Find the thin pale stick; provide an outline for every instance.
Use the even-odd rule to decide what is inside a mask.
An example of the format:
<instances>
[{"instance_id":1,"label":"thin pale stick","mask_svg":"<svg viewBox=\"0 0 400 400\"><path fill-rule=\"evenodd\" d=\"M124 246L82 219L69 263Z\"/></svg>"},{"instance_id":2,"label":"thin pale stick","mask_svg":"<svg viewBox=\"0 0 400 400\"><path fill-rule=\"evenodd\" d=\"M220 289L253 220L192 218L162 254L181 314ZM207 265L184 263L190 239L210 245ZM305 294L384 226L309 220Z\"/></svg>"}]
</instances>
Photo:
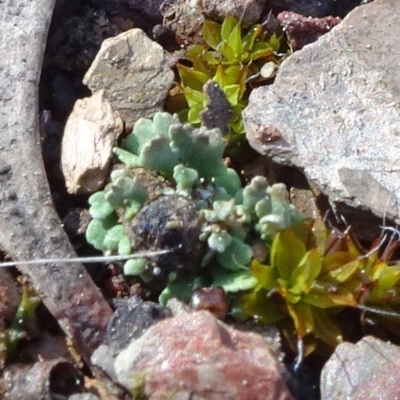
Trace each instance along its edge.
<instances>
[{"instance_id":1,"label":"thin pale stick","mask_svg":"<svg viewBox=\"0 0 400 400\"><path fill-rule=\"evenodd\" d=\"M23 265L35 265L57 263L95 263L102 262L125 261L130 259L139 258L149 258L170 253L180 248L180 246L171 249L151 251L143 251L128 255L119 255L101 256L85 257L65 258L43 259L20 261L9 261L0 263L0 268L5 267L9 267Z\"/></svg>"}]
</instances>

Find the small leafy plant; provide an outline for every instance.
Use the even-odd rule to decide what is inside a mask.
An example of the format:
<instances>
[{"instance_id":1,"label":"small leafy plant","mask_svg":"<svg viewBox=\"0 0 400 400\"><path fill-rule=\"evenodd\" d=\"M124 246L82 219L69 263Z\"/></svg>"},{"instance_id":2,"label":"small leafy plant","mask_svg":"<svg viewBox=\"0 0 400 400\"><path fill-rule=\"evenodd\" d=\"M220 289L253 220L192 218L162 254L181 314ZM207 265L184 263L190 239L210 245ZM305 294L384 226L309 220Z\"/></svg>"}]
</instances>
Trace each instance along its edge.
<instances>
[{"instance_id":1,"label":"small leafy plant","mask_svg":"<svg viewBox=\"0 0 400 400\"><path fill-rule=\"evenodd\" d=\"M203 86L211 79L216 82L222 90L230 104L233 116L229 124L232 133L243 134L244 130L241 113L247 103L249 93L248 84L249 80L257 81L262 67L265 63L270 62L277 64L279 60L278 52L281 47L281 39L275 35L268 38L261 24L254 25L245 32L242 28L240 22L232 16L227 16L222 24L208 20L203 23L202 34L206 45L195 45L186 50L185 63L177 64L178 71L181 82L178 93L184 96L187 103L187 108L179 112L181 119L198 126L201 122L201 113L209 102ZM170 104L175 100L172 96Z\"/></svg>"},{"instance_id":2,"label":"small leafy plant","mask_svg":"<svg viewBox=\"0 0 400 400\"><path fill-rule=\"evenodd\" d=\"M227 293L235 293L255 287L256 279L251 275L248 267L253 257L253 246L265 247L273 238L279 230L291 225L303 218L290 203L287 191L283 184L269 185L264 177L256 177L243 188L238 174L224 164L222 156L227 144L219 129L196 128L189 124L182 124L176 115L157 113L152 120L140 119L135 125L132 132L122 144L122 148L115 148L114 152L124 164L112 171L110 184L104 190L94 194L89 199L90 207L89 211L93 218L88 227L86 234L87 240L96 248L108 254L115 253L126 255L136 250L141 238L153 236L147 231L142 229L137 236L131 234L132 227L138 228L137 220L144 214L153 215L159 226L164 211L153 207L160 204L184 203L187 210L195 210L193 217L197 222L195 242L201 243L202 253L199 268L188 269L179 267L179 262L175 260L175 267L170 263L166 267L154 266L146 259L131 259L124 264L124 272L128 275L140 275L145 282L166 274L165 288L160 297L163 304L172 296L188 300L193 289L204 286L222 286ZM174 219L164 223L167 236L175 236L182 225L191 225L188 220L183 224L177 212L173 211ZM190 264L196 265L194 248L198 246L194 242L191 248L186 249L186 254L193 254ZM144 182L140 177L146 170L152 178ZM183 244L188 234L184 234L180 240Z\"/></svg>"},{"instance_id":3,"label":"small leafy plant","mask_svg":"<svg viewBox=\"0 0 400 400\"><path fill-rule=\"evenodd\" d=\"M400 270L399 265L389 265L387 261L393 251L388 251L382 256L378 256L378 247L371 252L364 252L351 234L346 232L338 237L336 233L329 233L324 225L311 220L304 220L294 226L280 231L275 237L272 245L268 265L253 259L250 269L253 275L257 278L258 284L252 291L241 298L241 306L245 312L266 323L278 323L292 347L298 349L301 358L315 350L319 340L332 348L343 341L343 336L335 317L344 307L358 308L366 312L373 312L380 320L397 317L399 311Z\"/></svg>"}]
</instances>

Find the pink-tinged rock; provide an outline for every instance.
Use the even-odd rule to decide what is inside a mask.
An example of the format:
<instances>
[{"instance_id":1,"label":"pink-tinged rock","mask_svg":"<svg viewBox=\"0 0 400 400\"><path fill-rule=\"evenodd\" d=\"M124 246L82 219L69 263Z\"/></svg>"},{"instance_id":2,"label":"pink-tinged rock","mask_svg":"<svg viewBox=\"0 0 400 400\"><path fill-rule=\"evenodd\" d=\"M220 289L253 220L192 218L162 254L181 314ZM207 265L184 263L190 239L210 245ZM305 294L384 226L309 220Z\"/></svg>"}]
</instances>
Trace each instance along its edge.
<instances>
[{"instance_id":1,"label":"pink-tinged rock","mask_svg":"<svg viewBox=\"0 0 400 400\"><path fill-rule=\"evenodd\" d=\"M321 383L321 400L340 400L344 399L359 400L375 400L400 399L400 348L388 342L384 342L376 338L370 336L365 337L356 344L352 344L347 342L338 346L333 354L322 370Z\"/></svg>"},{"instance_id":2,"label":"pink-tinged rock","mask_svg":"<svg viewBox=\"0 0 400 400\"><path fill-rule=\"evenodd\" d=\"M280 365L262 337L256 334L240 332L220 322L207 311L199 311L180 315L164 320L153 326L118 355L115 364L115 368L119 383L130 391L144 393L150 400L172 399L243 400L288 400L292 398L280 374Z\"/></svg>"}]
</instances>

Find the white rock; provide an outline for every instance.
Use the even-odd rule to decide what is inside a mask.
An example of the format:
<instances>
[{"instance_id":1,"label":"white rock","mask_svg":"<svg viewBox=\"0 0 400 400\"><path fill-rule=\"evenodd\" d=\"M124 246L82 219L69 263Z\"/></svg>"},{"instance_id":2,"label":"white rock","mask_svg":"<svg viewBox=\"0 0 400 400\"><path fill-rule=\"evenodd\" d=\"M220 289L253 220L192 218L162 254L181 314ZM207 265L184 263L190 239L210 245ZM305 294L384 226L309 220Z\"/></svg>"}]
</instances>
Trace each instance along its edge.
<instances>
[{"instance_id":1,"label":"white rock","mask_svg":"<svg viewBox=\"0 0 400 400\"><path fill-rule=\"evenodd\" d=\"M90 194L98 190L102 187L107 176L112 155L112 149L115 145L118 137L123 129L123 122L118 113L113 111L112 107L105 97L104 91L102 90L87 98L79 100L75 103L73 110L66 123L62 145L61 164L68 192L74 194Z\"/></svg>"}]
</instances>

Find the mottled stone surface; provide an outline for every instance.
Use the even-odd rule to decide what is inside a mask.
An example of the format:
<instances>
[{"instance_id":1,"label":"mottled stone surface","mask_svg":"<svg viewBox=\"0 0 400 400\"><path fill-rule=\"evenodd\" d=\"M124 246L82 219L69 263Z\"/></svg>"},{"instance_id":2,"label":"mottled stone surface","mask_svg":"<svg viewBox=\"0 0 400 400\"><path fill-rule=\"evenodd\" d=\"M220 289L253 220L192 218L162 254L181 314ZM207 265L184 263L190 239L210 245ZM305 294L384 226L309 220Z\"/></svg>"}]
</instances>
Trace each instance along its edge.
<instances>
[{"instance_id":1,"label":"mottled stone surface","mask_svg":"<svg viewBox=\"0 0 400 400\"><path fill-rule=\"evenodd\" d=\"M65 126L62 146L61 163L67 189L70 194L90 194L100 189L108 175L112 154L112 149L116 144L117 139L123 129L123 122L118 113L114 112L109 102L104 95L104 91L100 90L89 98L77 100Z\"/></svg>"},{"instance_id":2,"label":"mottled stone surface","mask_svg":"<svg viewBox=\"0 0 400 400\"><path fill-rule=\"evenodd\" d=\"M208 18L222 21L226 15L232 15L241 20L244 26L249 26L258 22L261 16L266 0L234 0L236 1L228 0L202 0L202 9Z\"/></svg>"},{"instance_id":3,"label":"mottled stone surface","mask_svg":"<svg viewBox=\"0 0 400 400\"><path fill-rule=\"evenodd\" d=\"M284 61L273 85L254 90L251 95L249 105L243 113L248 140L255 149L277 163L295 166L304 172L310 182L319 187L329 200L337 215L342 215L358 234L370 240L379 233L378 226L384 214L390 219L399 220L400 182L399 150L400 146L400 54L392 50L397 48L400 20L400 3L396 0L376 0L370 4L354 9L341 24L314 43L305 47Z\"/></svg>"},{"instance_id":4,"label":"mottled stone surface","mask_svg":"<svg viewBox=\"0 0 400 400\"><path fill-rule=\"evenodd\" d=\"M287 400L292 398L280 374L279 365L263 338L257 334L240 332L220 322L206 310L192 313L184 313L160 322L152 327L138 339L134 341L123 351L118 356L115 363L115 369L119 381L124 387L132 389L138 393L144 393L151 400L168 398L169 394L173 399L236 400Z\"/></svg>"},{"instance_id":5,"label":"mottled stone surface","mask_svg":"<svg viewBox=\"0 0 400 400\"><path fill-rule=\"evenodd\" d=\"M321 381L321 400L340 400L344 399L359 400L375 400L400 399L400 348L388 342L384 342L376 338L370 336L364 338L356 344L344 343L338 346L334 353L325 365L322 372Z\"/></svg>"},{"instance_id":6,"label":"mottled stone surface","mask_svg":"<svg viewBox=\"0 0 400 400\"><path fill-rule=\"evenodd\" d=\"M174 74L167 64L164 56L163 47L149 39L141 29L132 29L117 36L104 41L100 50L84 78L84 82L93 92L103 89L114 110L118 111L127 125L131 126L141 117L151 118L156 111L161 111L168 91L173 82Z\"/></svg>"}]
</instances>

